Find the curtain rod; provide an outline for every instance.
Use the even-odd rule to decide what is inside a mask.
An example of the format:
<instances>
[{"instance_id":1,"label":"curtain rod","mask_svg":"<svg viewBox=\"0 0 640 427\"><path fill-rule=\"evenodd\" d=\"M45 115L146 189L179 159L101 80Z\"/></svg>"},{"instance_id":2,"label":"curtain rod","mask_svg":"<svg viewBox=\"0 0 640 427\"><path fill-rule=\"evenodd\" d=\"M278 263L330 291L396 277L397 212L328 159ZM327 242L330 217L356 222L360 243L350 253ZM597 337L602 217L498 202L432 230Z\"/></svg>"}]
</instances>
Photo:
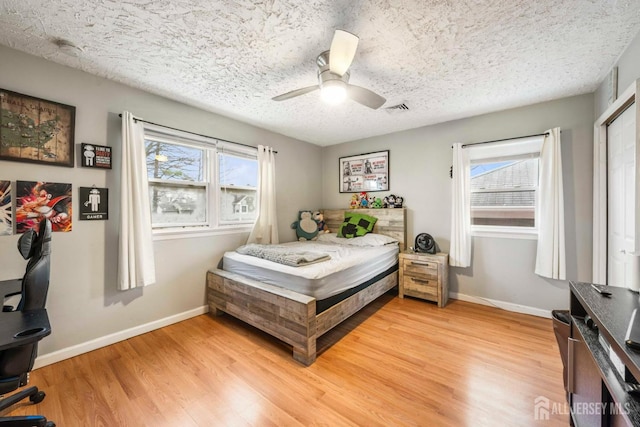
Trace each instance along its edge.
<instances>
[{"instance_id":1,"label":"curtain rod","mask_svg":"<svg viewBox=\"0 0 640 427\"><path fill-rule=\"evenodd\" d=\"M246 144L240 143L206 135L180 129L164 125L158 124L153 122L138 118L134 118L134 120L153 125L165 128L194 135L207 138L210 138L222 141L247 147L252 148L258 149L258 147L253 146ZM279 153L273 149L273 153L275 154ZM122 114L119 114L119 117L122 118Z\"/></svg>"},{"instance_id":2,"label":"curtain rod","mask_svg":"<svg viewBox=\"0 0 640 427\"><path fill-rule=\"evenodd\" d=\"M546 136L550 133L546 132L544 133L536 134L523 136L507 138L495 140L472 143L464 144L461 147L463 148L467 146L484 144L491 143L506 141L516 139L521 139L539 136Z\"/></svg>"}]
</instances>

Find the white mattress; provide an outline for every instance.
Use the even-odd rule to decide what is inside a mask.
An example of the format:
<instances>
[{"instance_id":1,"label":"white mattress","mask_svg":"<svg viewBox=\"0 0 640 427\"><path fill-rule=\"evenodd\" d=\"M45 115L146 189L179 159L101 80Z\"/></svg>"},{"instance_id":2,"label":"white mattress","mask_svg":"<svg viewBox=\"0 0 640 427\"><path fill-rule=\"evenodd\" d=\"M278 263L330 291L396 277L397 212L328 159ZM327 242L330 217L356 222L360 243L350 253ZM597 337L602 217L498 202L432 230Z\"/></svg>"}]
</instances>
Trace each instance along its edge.
<instances>
[{"instance_id":1,"label":"white mattress","mask_svg":"<svg viewBox=\"0 0 640 427\"><path fill-rule=\"evenodd\" d=\"M321 242L310 242L293 242L282 244L294 248L303 248L308 251L322 252L330 254L331 260L300 267L292 267L251 256L240 254L234 251L225 253L223 260L223 270L246 276L262 282L286 288L290 290L322 300L361 284L392 267L397 263L399 249L397 244L391 244L373 247L358 247Z\"/></svg>"}]
</instances>

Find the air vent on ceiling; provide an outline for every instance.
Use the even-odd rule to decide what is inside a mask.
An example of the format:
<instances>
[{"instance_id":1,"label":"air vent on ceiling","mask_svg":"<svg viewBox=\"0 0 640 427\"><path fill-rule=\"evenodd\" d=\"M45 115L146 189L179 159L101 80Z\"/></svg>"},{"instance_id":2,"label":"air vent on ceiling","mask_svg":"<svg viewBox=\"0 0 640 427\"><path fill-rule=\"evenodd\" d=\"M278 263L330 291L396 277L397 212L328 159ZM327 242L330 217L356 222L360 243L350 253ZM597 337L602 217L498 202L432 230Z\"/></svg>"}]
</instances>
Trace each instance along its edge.
<instances>
[{"instance_id":1,"label":"air vent on ceiling","mask_svg":"<svg viewBox=\"0 0 640 427\"><path fill-rule=\"evenodd\" d=\"M408 111L409 109L408 105L407 104L403 102L403 103L387 107L384 109L390 112L401 111Z\"/></svg>"}]
</instances>

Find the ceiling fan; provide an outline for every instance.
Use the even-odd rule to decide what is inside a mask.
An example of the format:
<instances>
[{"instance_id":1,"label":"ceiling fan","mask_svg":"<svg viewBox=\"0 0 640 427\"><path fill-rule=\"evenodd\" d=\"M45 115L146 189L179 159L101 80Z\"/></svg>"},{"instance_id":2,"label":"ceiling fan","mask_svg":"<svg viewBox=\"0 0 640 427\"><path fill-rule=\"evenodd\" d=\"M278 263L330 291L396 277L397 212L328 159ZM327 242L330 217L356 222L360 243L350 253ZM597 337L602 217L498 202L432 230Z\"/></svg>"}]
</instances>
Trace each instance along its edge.
<instances>
[{"instance_id":1,"label":"ceiling fan","mask_svg":"<svg viewBox=\"0 0 640 427\"><path fill-rule=\"evenodd\" d=\"M386 99L368 89L348 83L350 75L349 68L354 58L358 44L359 38L355 35L342 30L336 30L331 45L330 50L322 52L317 58L316 62L318 67L318 84L294 90L272 98L275 101L282 101L320 89L322 98L326 103L336 104L348 97L361 104L373 109L377 109L385 103Z\"/></svg>"}]
</instances>

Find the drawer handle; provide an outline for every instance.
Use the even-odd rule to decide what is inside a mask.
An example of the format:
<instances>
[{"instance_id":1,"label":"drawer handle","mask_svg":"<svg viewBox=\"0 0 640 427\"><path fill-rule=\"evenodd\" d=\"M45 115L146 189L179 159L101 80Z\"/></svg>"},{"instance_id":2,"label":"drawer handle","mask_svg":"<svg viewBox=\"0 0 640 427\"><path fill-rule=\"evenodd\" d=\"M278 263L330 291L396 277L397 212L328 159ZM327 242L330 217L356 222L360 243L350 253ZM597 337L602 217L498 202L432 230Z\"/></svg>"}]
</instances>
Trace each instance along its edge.
<instances>
[{"instance_id":1,"label":"drawer handle","mask_svg":"<svg viewBox=\"0 0 640 427\"><path fill-rule=\"evenodd\" d=\"M412 261L411 264L412 265L418 265L423 266L434 267L434 265L433 263L423 262Z\"/></svg>"},{"instance_id":2,"label":"drawer handle","mask_svg":"<svg viewBox=\"0 0 640 427\"><path fill-rule=\"evenodd\" d=\"M574 371L575 367L575 359L574 361L576 351L575 346L581 342L572 338L568 338L568 352L567 359L568 357L567 365L568 363L567 376L567 388L568 393L575 393L575 375Z\"/></svg>"},{"instance_id":3,"label":"drawer handle","mask_svg":"<svg viewBox=\"0 0 640 427\"><path fill-rule=\"evenodd\" d=\"M411 278L411 280L418 283L428 284L432 281L419 279L415 278Z\"/></svg>"}]
</instances>

